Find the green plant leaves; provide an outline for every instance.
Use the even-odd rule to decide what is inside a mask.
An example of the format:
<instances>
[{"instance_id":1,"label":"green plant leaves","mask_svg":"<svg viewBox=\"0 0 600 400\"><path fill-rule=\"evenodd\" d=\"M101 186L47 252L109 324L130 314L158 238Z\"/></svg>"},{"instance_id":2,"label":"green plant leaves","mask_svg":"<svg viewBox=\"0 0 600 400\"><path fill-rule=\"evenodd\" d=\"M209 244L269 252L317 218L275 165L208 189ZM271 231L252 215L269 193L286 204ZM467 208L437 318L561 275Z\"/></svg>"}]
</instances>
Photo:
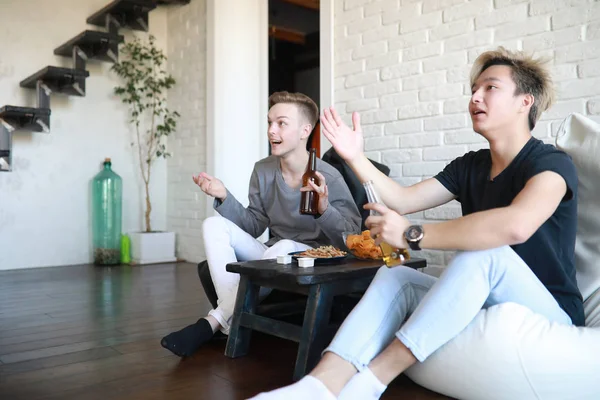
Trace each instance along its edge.
<instances>
[{"instance_id":1,"label":"green plant leaves","mask_svg":"<svg viewBox=\"0 0 600 400\"><path fill-rule=\"evenodd\" d=\"M176 129L180 114L165 107L167 91L176 84L176 80L165 70L165 63L167 59L162 50L156 46L156 38L151 34L146 41L136 38L122 45L120 62L114 64L111 69L121 78L122 84L114 88L114 94L120 98L122 102L128 106L131 122L138 128L143 122L152 121L152 126L140 140L149 150L146 162L152 163L155 158L169 156L165 149L165 145L162 140L173 133Z\"/></svg>"}]
</instances>

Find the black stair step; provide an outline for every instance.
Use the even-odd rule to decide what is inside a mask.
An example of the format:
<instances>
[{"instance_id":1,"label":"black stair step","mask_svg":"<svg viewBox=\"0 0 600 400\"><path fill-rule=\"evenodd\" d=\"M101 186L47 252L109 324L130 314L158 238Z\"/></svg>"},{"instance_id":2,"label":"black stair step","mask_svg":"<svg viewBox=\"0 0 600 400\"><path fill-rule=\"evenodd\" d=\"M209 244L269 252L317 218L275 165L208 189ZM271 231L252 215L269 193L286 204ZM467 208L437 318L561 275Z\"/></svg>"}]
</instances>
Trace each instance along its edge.
<instances>
[{"instance_id":1,"label":"black stair step","mask_svg":"<svg viewBox=\"0 0 600 400\"><path fill-rule=\"evenodd\" d=\"M51 110L46 108L36 108L13 106L8 105L0 108L0 119L2 119L11 125L16 129L22 129L35 132L47 132Z\"/></svg>"},{"instance_id":2,"label":"black stair step","mask_svg":"<svg viewBox=\"0 0 600 400\"><path fill-rule=\"evenodd\" d=\"M189 4L191 0L158 0L156 1L158 5L162 5L179 4L184 5Z\"/></svg>"},{"instance_id":3,"label":"black stair step","mask_svg":"<svg viewBox=\"0 0 600 400\"><path fill-rule=\"evenodd\" d=\"M148 13L158 6L154 1L142 0L116 0L87 18L87 23L99 26L106 27L106 16L110 14L115 18L122 27L128 27L134 30L148 31Z\"/></svg>"},{"instance_id":4,"label":"black stair step","mask_svg":"<svg viewBox=\"0 0 600 400\"><path fill-rule=\"evenodd\" d=\"M87 59L94 59L111 62L117 62L117 56L114 52L113 48L124 41L124 36L120 35L115 35L105 32L89 30L86 30L54 50L54 54L71 58L74 46L77 46L86 53Z\"/></svg>"},{"instance_id":5,"label":"black stair step","mask_svg":"<svg viewBox=\"0 0 600 400\"><path fill-rule=\"evenodd\" d=\"M37 80L41 80L54 92L77 96L84 96L86 92L79 87L78 82L88 77L90 73L86 70L81 70L68 68L64 68L52 66L47 66L19 83L21 87L35 89Z\"/></svg>"}]
</instances>

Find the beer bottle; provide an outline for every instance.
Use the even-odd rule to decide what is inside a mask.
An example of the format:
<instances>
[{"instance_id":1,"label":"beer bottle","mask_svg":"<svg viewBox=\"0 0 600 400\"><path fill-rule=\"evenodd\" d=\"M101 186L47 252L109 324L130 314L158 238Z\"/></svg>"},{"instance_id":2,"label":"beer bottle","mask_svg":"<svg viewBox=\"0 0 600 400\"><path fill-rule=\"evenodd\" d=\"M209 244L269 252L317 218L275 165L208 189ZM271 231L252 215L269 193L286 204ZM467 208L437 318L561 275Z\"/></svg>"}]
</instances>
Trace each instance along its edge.
<instances>
[{"instance_id":1,"label":"beer bottle","mask_svg":"<svg viewBox=\"0 0 600 400\"><path fill-rule=\"evenodd\" d=\"M318 213L318 207L319 195L314 191L306 191L301 193L300 214L317 215ZM309 186L309 181L311 181L318 185L320 184L319 178L316 174L316 149L311 147L309 155L309 160L306 171L302 178L302 186Z\"/></svg>"},{"instance_id":2,"label":"beer bottle","mask_svg":"<svg viewBox=\"0 0 600 400\"><path fill-rule=\"evenodd\" d=\"M407 249L402 249L396 248L385 242L383 242L379 245L382 251L384 263L388 267L394 267L402 264L410 259L410 254ZM380 200L374 188L372 180L363 183L369 203L376 203L383 204ZM379 213L371 209L370 214L373 215L379 215Z\"/></svg>"}]
</instances>

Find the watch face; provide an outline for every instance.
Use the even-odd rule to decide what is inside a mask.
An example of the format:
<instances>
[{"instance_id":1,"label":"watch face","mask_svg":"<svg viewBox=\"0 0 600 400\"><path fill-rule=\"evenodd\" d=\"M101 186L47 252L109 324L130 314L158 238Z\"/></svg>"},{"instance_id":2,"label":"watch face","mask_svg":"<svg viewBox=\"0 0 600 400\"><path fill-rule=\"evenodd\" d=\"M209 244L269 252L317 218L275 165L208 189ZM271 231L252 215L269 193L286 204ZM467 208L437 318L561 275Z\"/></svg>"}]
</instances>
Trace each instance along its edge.
<instances>
[{"instance_id":1,"label":"watch face","mask_svg":"<svg viewBox=\"0 0 600 400\"><path fill-rule=\"evenodd\" d=\"M407 234L407 236L409 240L415 240L419 239L422 233L422 230L417 226L412 226L408 229Z\"/></svg>"}]
</instances>

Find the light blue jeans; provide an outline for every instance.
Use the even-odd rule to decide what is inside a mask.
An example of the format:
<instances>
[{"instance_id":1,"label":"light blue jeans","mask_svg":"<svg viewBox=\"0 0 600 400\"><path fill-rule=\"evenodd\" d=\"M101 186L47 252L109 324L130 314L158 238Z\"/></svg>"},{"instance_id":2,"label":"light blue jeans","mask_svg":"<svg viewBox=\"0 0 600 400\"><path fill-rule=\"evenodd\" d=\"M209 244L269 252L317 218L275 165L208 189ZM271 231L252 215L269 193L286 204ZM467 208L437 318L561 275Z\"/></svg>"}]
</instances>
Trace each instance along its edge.
<instances>
[{"instance_id":1,"label":"light blue jeans","mask_svg":"<svg viewBox=\"0 0 600 400\"><path fill-rule=\"evenodd\" d=\"M458 252L439 279L407 267L380 268L362 299L345 320L328 348L324 352L330 351L351 362L360 372L397 337L421 362L467 327L481 309L508 302L521 304L553 321L571 325L571 319L522 259L508 245L495 249L480 251Z\"/></svg>"}]
</instances>

